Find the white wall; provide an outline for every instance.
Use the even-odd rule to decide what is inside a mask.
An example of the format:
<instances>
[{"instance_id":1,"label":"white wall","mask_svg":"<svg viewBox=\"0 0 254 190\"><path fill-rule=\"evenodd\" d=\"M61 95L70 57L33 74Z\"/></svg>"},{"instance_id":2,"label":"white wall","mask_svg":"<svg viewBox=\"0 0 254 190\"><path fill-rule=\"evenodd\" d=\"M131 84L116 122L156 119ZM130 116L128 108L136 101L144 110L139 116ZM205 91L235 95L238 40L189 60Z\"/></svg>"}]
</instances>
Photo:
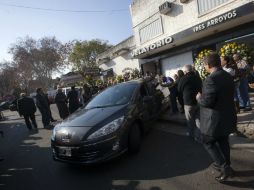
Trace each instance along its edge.
<instances>
[{"instance_id":1,"label":"white wall","mask_svg":"<svg viewBox=\"0 0 254 190\"><path fill-rule=\"evenodd\" d=\"M193 64L192 60L193 60L192 56L192 52L188 52L174 56L161 60L162 74L165 76L173 78L174 74L176 74L178 70L183 68L183 66L189 64Z\"/></svg>"},{"instance_id":2,"label":"white wall","mask_svg":"<svg viewBox=\"0 0 254 190\"><path fill-rule=\"evenodd\" d=\"M113 68L114 73L118 75L123 75L122 70L128 67L129 68L135 69L136 67L139 71L140 69L139 64L139 60L137 59L132 59L132 57L130 53L126 54L124 54L116 57L111 60L107 63L104 63L98 66L104 70L106 70L112 68Z\"/></svg>"}]
</instances>

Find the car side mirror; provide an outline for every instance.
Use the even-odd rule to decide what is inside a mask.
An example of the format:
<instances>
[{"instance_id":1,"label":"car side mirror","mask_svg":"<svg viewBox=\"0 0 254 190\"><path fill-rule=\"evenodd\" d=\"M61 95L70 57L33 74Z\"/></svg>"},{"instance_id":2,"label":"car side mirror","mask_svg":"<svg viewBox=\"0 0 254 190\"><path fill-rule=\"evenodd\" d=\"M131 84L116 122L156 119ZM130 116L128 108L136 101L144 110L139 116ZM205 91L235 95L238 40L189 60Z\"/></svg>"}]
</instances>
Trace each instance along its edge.
<instances>
[{"instance_id":1,"label":"car side mirror","mask_svg":"<svg viewBox=\"0 0 254 190\"><path fill-rule=\"evenodd\" d=\"M152 100L152 96L145 96L144 95L143 100L144 103L149 102Z\"/></svg>"}]
</instances>

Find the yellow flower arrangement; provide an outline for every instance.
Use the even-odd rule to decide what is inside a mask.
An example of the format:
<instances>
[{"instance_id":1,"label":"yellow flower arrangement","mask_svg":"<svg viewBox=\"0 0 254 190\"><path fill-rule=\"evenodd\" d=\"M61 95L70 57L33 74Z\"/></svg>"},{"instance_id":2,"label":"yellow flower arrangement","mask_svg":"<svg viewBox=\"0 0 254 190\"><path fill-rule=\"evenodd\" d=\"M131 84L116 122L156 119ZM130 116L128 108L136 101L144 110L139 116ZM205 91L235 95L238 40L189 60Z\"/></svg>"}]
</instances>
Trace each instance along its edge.
<instances>
[{"instance_id":1,"label":"yellow flower arrangement","mask_svg":"<svg viewBox=\"0 0 254 190\"><path fill-rule=\"evenodd\" d=\"M247 59L249 50L248 49L247 45L242 43L243 44L238 44L235 42L231 42L233 43L226 44L221 48L219 52L220 56L231 56L236 53L239 53L241 56L242 57Z\"/></svg>"}]
</instances>

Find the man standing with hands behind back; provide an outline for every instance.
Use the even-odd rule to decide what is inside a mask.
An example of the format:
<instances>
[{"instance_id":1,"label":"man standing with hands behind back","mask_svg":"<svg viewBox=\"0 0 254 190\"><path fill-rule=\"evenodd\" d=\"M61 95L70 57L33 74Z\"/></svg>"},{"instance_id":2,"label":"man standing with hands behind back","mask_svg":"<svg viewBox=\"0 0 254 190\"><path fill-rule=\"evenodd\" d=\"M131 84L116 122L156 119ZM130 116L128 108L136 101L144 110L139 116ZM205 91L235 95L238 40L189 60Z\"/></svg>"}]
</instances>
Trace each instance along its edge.
<instances>
[{"instance_id":1,"label":"man standing with hands behind back","mask_svg":"<svg viewBox=\"0 0 254 190\"><path fill-rule=\"evenodd\" d=\"M220 171L220 175L214 179L218 180L217 181L221 182L225 181L228 177L232 177L233 171L230 165L230 157L229 134L233 132L236 127L236 120L237 122L236 112L234 106L234 83L232 77L225 71L221 67L220 58L218 54L211 52L204 60L205 68L210 74L203 83L202 94L197 94L196 98L200 105L200 129L203 136L203 140L204 146L210 155L214 162L213 167L219 171Z\"/></svg>"}]
</instances>

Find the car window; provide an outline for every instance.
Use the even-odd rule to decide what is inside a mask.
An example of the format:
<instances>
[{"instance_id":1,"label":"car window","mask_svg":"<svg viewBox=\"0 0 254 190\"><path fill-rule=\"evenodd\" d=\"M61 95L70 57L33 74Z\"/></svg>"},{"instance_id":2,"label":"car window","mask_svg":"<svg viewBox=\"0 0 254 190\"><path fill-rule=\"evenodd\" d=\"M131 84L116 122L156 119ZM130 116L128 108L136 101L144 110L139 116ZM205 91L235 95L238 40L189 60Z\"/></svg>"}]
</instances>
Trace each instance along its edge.
<instances>
[{"instance_id":1,"label":"car window","mask_svg":"<svg viewBox=\"0 0 254 190\"><path fill-rule=\"evenodd\" d=\"M94 108L97 107L106 107L118 105L122 105L128 103L131 99L134 92L138 84L132 83L124 83L126 84L122 84L118 85L108 88L100 93L95 98L91 100L86 107L88 109Z\"/></svg>"}]
</instances>

